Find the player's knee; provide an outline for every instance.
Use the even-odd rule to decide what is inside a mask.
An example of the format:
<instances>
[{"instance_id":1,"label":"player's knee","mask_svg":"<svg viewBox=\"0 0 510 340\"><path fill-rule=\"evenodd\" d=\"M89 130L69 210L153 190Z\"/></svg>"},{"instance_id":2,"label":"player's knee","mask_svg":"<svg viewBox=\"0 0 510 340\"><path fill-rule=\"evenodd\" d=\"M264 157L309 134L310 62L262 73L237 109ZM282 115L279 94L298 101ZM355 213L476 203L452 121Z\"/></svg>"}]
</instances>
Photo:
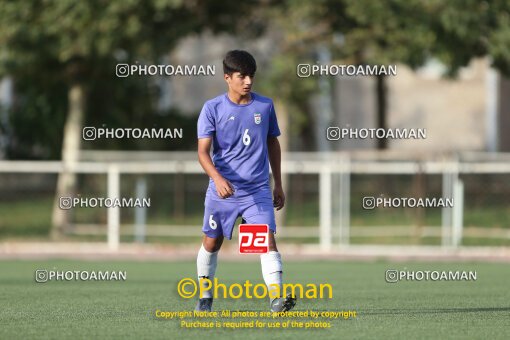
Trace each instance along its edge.
<instances>
[{"instance_id":1,"label":"player's knee","mask_svg":"<svg viewBox=\"0 0 510 340\"><path fill-rule=\"evenodd\" d=\"M223 240L223 236L215 238L205 237L204 236L203 245L206 251L211 252L215 252L220 250Z\"/></svg>"}]
</instances>

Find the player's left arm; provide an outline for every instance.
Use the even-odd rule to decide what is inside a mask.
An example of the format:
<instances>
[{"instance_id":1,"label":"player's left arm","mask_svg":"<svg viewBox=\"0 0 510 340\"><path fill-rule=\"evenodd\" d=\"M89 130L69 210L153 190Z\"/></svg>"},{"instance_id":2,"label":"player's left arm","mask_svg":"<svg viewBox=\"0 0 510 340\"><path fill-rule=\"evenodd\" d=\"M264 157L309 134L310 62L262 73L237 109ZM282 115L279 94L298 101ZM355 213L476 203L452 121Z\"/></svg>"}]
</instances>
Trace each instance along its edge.
<instances>
[{"instance_id":1,"label":"player's left arm","mask_svg":"<svg viewBox=\"0 0 510 340\"><path fill-rule=\"evenodd\" d=\"M285 197L282 186L281 173L281 150L279 142L277 137L273 137L269 136L267 139L268 153L270 163L274 180L273 199L273 204L276 209L279 210L283 208L285 203Z\"/></svg>"}]
</instances>

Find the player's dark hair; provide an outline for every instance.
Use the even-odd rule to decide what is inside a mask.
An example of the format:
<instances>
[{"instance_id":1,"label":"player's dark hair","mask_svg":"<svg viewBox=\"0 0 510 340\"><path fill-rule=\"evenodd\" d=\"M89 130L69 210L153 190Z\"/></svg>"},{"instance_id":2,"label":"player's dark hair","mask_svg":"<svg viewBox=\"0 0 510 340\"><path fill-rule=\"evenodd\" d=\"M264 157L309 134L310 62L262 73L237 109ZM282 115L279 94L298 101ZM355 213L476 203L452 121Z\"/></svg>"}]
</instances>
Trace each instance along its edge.
<instances>
[{"instance_id":1,"label":"player's dark hair","mask_svg":"<svg viewBox=\"0 0 510 340\"><path fill-rule=\"evenodd\" d=\"M241 50L230 50L226 55L223 61L224 74L229 74L230 76L235 72L239 72L244 75L249 75L253 76L255 73L257 68L255 59L251 54L245 51Z\"/></svg>"}]
</instances>

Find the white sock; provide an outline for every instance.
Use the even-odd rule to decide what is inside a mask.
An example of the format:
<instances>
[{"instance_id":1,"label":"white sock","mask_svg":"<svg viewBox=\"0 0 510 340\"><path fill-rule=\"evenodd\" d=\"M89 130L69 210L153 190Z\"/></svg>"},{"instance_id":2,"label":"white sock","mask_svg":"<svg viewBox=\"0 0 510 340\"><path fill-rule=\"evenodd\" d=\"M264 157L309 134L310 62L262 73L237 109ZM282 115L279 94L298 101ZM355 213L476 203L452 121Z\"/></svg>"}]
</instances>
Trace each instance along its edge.
<instances>
[{"instance_id":1,"label":"white sock","mask_svg":"<svg viewBox=\"0 0 510 340\"><path fill-rule=\"evenodd\" d=\"M275 297L270 293L276 294L278 291L280 296L283 295L282 288L282 265L281 256L279 252L275 251L270 251L265 254L260 254L261 262L262 272L265 283L268 288L269 296L271 300ZM280 289L270 286L275 284L278 285Z\"/></svg>"},{"instance_id":2,"label":"white sock","mask_svg":"<svg viewBox=\"0 0 510 340\"><path fill-rule=\"evenodd\" d=\"M217 261L218 251L214 252L209 252L205 249L203 245L202 245L198 253L197 260L197 272L199 281L200 283L200 278L208 278L213 283L217 265ZM213 288L212 286L211 289L203 292L202 298L212 298Z\"/></svg>"}]
</instances>

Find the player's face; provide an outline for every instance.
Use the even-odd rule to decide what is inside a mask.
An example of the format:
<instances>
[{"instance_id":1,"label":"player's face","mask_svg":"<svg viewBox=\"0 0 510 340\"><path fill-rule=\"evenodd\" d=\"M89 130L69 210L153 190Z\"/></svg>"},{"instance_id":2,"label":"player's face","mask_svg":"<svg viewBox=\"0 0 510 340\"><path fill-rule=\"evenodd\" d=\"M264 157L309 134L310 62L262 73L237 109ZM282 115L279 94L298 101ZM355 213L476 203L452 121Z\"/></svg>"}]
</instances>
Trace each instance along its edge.
<instances>
[{"instance_id":1,"label":"player's face","mask_svg":"<svg viewBox=\"0 0 510 340\"><path fill-rule=\"evenodd\" d=\"M231 75L225 74L224 76L226 81L228 84L230 90L242 96L245 96L250 93L253 83L254 75L246 75L239 72L235 72Z\"/></svg>"}]
</instances>

